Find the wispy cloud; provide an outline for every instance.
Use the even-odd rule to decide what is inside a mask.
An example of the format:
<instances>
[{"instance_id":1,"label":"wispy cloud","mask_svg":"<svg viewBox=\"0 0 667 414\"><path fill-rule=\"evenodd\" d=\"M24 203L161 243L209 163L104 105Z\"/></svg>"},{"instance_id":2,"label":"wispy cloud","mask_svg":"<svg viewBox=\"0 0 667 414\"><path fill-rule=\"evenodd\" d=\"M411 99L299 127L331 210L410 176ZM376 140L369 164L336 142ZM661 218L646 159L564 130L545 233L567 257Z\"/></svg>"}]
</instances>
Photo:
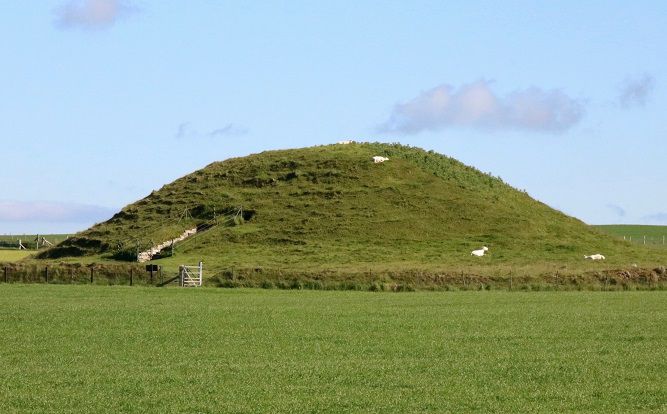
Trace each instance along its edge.
<instances>
[{"instance_id":1,"label":"wispy cloud","mask_svg":"<svg viewBox=\"0 0 667 414\"><path fill-rule=\"evenodd\" d=\"M0 201L0 222L66 222L79 223L100 221L108 218L112 216L114 212L112 209L106 207L74 203L47 201Z\"/></svg>"},{"instance_id":2,"label":"wispy cloud","mask_svg":"<svg viewBox=\"0 0 667 414\"><path fill-rule=\"evenodd\" d=\"M645 74L636 78L627 78L621 87L618 99L620 105L625 108L628 108L636 106L645 106L652 92L655 88L655 79L650 74Z\"/></svg>"},{"instance_id":3,"label":"wispy cloud","mask_svg":"<svg viewBox=\"0 0 667 414\"><path fill-rule=\"evenodd\" d=\"M423 92L418 96L407 102L395 105L389 119L378 127L379 132L407 134L414 134L427 130L433 131L451 127L466 127L487 130L506 130L519 129L555 133L564 132L579 122L585 113L584 104L579 100L571 98L559 90L545 90L535 87L515 91L503 96L497 95L491 88L491 82L482 80L469 84L465 84L458 87L444 84Z\"/></svg>"},{"instance_id":4,"label":"wispy cloud","mask_svg":"<svg viewBox=\"0 0 667 414\"><path fill-rule=\"evenodd\" d=\"M616 215L620 217L624 217L626 214L626 210L619 206L615 204L607 204L606 207L616 214Z\"/></svg>"},{"instance_id":5,"label":"wispy cloud","mask_svg":"<svg viewBox=\"0 0 667 414\"><path fill-rule=\"evenodd\" d=\"M235 136L239 136L247 134L248 132L247 128L237 126L231 123L229 123L223 127L212 130L207 135L211 137Z\"/></svg>"},{"instance_id":6,"label":"wispy cloud","mask_svg":"<svg viewBox=\"0 0 667 414\"><path fill-rule=\"evenodd\" d=\"M196 133L192 128L190 123L188 122L184 122L180 124L179 124L176 131L175 136L178 139L184 139L189 137Z\"/></svg>"},{"instance_id":7,"label":"wispy cloud","mask_svg":"<svg viewBox=\"0 0 667 414\"><path fill-rule=\"evenodd\" d=\"M56 18L56 25L61 28L70 28L101 29L110 27L119 20L139 10L127 0L70 0L55 10Z\"/></svg>"},{"instance_id":8,"label":"wispy cloud","mask_svg":"<svg viewBox=\"0 0 667 414\"><path fill-rule=\"evenodd\" d=\"M178 139L196 138L205 137L215 138L222 137L232 137L246 135L249 131L247 128L230 123L229 123L222 127L214 129L210 131L202 133L192 126L191 122L184 122L179 124L176 131L175 136Z\"/></svg>"},{"instance_id":9,"label":"wispy cloud","mask_svg":"<svg viewBox=\"0 0 667 414\"><path fill-rule=\"evenodd\" d=\"M660 212L653 214L647 215L643 217L644 222L650 223L653 224L658 224L667 225L667 212Z\"/></svg>"}]
</instances>

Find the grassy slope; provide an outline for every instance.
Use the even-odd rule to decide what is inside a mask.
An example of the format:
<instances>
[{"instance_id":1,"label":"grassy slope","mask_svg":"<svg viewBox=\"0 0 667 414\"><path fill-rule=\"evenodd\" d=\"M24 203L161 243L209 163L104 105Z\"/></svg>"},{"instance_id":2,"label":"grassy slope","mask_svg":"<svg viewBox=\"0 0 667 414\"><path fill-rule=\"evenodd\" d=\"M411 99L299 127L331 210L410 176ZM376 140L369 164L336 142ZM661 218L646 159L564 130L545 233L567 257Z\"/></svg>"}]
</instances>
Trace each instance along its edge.
<instances>
[{"instance_id":1,"label":"grassy slope","mask_svg":"<svg viewBox=\"0 0 667 414\"><path fill-rule=\"evenodd\" d=\"M238 268L283 269L287 271L374 271L412 269L454 269L464 266L529 266L537 261L585 268L598 265L583 263L582 255L601 252L607 256L609 265L617 266L632 263L658 263L662 259L656 252L638 248L603 234L534 200L497 179L441 155L403 146L379 144L355 144L347 146L336 145L268 152L212 164L168 185L126 208L113 219L82 233L83 237L98 240L112 251L118 246L131 250L166 240L211 217L213 207L219 212L239 205L257 213L250 221L240 226L219 226L177 246L175 257L161 260L168 266L204 260L209 269ZM482 245L490 246L490 255L481 259L470 257L470 251ZM374 155L387 155L391 161L374 165L369 159ZM186 206L195 218L182 217Z\"/></svg>"},{"instance_id":2,"label":"grassy slope","mask_svg":"<svg viewBox=\"0 0 667 414\"><path fill-rule=\"evenodd\" d=\"M667 398L664 377L667 367L664 355L667 294L663 292L583 293L439 293L381 294L350 292L274 291L201 289L185 290L72 286L0 285L0 385L0 412L237 412L357 412L374 413L413 412L666 412Z\"/></svg>"}]
</instances>

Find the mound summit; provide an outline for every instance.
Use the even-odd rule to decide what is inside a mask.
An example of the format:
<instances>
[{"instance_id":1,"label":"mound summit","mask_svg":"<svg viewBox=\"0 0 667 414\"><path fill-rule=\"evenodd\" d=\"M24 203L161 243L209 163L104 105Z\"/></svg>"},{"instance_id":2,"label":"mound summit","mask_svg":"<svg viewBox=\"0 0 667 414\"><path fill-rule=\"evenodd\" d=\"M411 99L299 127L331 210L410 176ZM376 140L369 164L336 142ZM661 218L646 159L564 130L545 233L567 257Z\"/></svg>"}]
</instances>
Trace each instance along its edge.
<instances>
[{"instance_id":1,"label":"mound summit","mask_svg":"<svg viewBox=\"0 0 667 414\"><path fill-rule=\"evenodd\" d=\"M158 262L171 263L203 260L213 268L279 269L283 271L317 271L357 269L446 268L468 263L529 263L536 260L555 262L581 261L584 254L603 252L609 257L630 247L626 244L602 234L580 221L555 210L496 178L444 155L398 144L352 143L273 151L213 163L167 185L123 209L111 218L42 253L41 258L96 256L103 260L135 260L138 252L177 237L189 229L198 228L198 233L171 248L164 249ZM469 252L483 245L490 247L489 255L472 259ZM373 156L389 157L389 161L377 164L372 161Z\"/></svg>"}]
</instances>

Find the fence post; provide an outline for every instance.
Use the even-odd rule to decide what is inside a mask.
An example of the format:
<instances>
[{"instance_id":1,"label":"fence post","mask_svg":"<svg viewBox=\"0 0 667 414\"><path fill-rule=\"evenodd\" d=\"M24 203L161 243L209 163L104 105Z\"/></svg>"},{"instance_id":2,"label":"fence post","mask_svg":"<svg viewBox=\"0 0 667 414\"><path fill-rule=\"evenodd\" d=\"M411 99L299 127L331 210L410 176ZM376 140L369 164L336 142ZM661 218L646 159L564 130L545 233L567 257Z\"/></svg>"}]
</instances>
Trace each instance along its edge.
<instances>
[{"instance_id":1,"label":"fence post","mask_svg":"<svg viewBox=\"0 0 667 414\"><path fill-rule=\"evenodd\" d=\"M130 268L130 274L129 285L132 286L133 284L133 270L134 269Z\"/></svg>"},{"instance_id":2,"label":"fence post","mask_svg":"<svg viewBox=\"0 0 667 414\"><path fill-rule=\"evenodd\" d=\"M606 274L605 279L605 291L609 290L608 289L609 280L609 276L610 275Z\"/></svg>"},{"instance_id":3,"label":"fence post","mask_svg":"<svg viewBox=\"0 0 667 414\"><path fill-rule=\"evenodd\" d=\"M509 278L509 290L511 291L513 287L512 272L510 269Z\"/></svg>"},{"instance_id":4,"label":"fence post","mask_svg":"<svg viewBox=\"0 0 667 414\"><path fill-rule=\"evenodd\" d=\"M203 282L203 263L201 260L199 263L199 286L202 286Z\"/></svg>"},{"instance_id":5,"label":"fence post","mask_svg":"<svg viewBox=\"0 0 667 414\"><path fill-rule=\"evenodd\" d=\"M560 272L556 271L555 276L555 286L556 284L555 288L558 289L559 281L559 273Z\"/></svg>"},{"instance_id":6,"label":"fence post","mask_svg":"<svg viewBox=\"0 0 667 414\"><path fill-rule=\"evenodd\" d=\"M5 266L4 269L4 283L8 283L8 267Z\"/></svg>"},{"instance_id":7,"label":"fence post","mask_svg":"<svg viewBox=\"0 0 667 414\"><path fill-rule=\"evenodd\" d=\"M93 284L94 278L94 269L92 266L90 269L90 283Z\"/></svg>"},{"instance_id":8,"label":"fence post","mask_svg":"<svg viewBox=\"0 0 667 414\"><path fill-rule=\"evenodd\" d=\"M48 267L47 265L45 268L45 281L48 285L49 280Z\"/></svg>"}]
</instances>

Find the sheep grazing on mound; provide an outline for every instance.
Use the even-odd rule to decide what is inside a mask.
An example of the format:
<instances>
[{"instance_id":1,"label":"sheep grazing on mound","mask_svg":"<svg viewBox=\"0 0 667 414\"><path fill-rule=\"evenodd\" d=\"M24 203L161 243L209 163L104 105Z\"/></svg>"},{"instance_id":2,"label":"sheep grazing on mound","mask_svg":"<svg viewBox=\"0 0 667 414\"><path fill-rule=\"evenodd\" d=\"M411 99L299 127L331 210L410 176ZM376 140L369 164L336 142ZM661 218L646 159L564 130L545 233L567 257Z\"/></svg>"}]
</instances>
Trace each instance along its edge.
<instances>
[{"instance_id":1,"label":"sheep grazing on mound","mask_svg":"<svg viewBox=\"0 0 667 414\"><path fill-rule=\"evenodd\" d=\"M595 254L591 255L585 255L584 257L585 259L596 260L603 260L607 259L601 254Z\"/></svg>"},{"instance_id":2,"label":"sheep grazing on mound","mask_svg":"<svg viewBox=\"0 0 667 414\"><path fill-rule=\"evenodd\" d=\"M374 163L382 163L389 160L389 158L381 156L374 156L373 159Z\"/></svg>"},{"instance_id":3,"label":"sheep grazing on mound","mask_svg":"<svg viewBox=\"0 0 667 414\"><path fill-rule=\"evenodd\" d=\"M475 250L471 252L471 255L474 256L481 257L485 255L485 252L489 250L488 247L484 246L481 249Z\"/></svg>"}]
</instances>

